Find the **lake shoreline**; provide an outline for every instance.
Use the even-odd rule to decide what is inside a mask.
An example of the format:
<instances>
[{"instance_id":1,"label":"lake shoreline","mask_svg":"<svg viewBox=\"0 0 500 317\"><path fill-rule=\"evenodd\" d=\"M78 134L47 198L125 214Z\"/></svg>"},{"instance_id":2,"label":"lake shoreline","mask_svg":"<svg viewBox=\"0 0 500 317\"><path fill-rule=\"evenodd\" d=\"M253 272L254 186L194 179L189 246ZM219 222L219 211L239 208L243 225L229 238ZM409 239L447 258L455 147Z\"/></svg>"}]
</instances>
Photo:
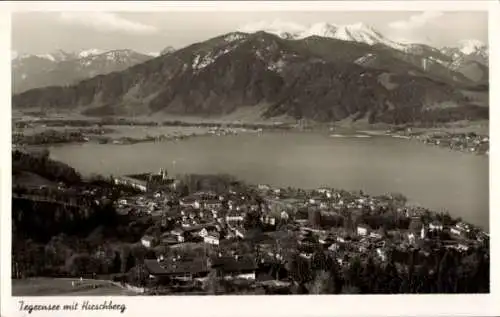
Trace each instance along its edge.
<instances>
[{"instance_id":1,"label":"lake shoreline","mask_svg":"<svg viewBox=\"0 0 500 317\"><path fill-rule=\"evenodd\" d=\"M189 173L229 173L252 183L267 183L274 186L289 186L303 188L313 188L324 185L355 190L360 189L374 195L397 190L405 193L410 200L438 210L457 210L459 216L472 219L478 217L481 224L487 225L482 219L488 219L489 210L488 181L488 162L486 157L455 152L417 142L389 137L353 138L332 138L326 133L281 132L283 133L241 134L215 138L193 138L179 142L142 143L123 145L86 143L82 145L59 145L50 149L51 157L76 167L86 174L124 175L141 173L145 170L158 170L165 167L171 175ZM444 197L462 197L453 200Z\"/></svg>"}]
</instances>

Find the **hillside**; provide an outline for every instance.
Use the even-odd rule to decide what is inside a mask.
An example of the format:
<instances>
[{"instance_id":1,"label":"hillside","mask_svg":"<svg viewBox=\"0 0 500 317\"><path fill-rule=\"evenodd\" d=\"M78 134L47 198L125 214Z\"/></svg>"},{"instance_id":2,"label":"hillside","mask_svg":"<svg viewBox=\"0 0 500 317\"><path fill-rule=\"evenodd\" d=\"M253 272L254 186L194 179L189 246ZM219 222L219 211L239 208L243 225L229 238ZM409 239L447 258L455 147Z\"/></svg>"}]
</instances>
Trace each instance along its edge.
<instances>
[{"instance_id":1,"label":"hillside","mask_svg":"<svg viewBox=\"0 0 500 317\"><path fill-rule=\"evenodd\" d=\"M462 74L449 69L437 62L433 64L425 61L430 59L427 54L407 53L382 45L373 45L316 36L289 40L263 32L249 34L237 32L217 37L176 51L133 66L123 71L98 76L67 87L50 87L32 90L13 96L13 107L18 109L34 107L41 108L70 109L94 116L119 115L156 115L167 114L215 117L229 114L243 107L255 107L261 116L267 118L285 115L322 121L336 121L351 116L358 118L369 118L370 122L400 123L421 120L444 120L483 119L488 117L488 109L471 104L468 98L461 92L465 89L472 89L476 84Z\"/></svg>"}]
</instances>

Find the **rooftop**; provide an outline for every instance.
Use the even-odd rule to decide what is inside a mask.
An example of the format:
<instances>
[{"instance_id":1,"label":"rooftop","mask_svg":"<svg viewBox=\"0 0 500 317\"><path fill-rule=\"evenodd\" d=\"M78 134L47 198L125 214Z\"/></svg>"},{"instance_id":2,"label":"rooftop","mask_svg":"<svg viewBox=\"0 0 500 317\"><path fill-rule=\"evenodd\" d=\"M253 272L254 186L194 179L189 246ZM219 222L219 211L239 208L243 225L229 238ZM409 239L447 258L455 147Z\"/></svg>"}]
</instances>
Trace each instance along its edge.
<instances>
[{"instance_id":1,"label":"rooftop","mask_svg":"<svg viewBox=\"0 0 500 317\"><path fill-rule=\"evenodd\" d=\"M253 270L257 268L257 266L254 259L248 256L234 257L226 256L228 257L221 257L212 259L212 268L217 268L223 271L228 272L238 272L242 271Z\"/></svg>"},{"instance_id":2,"label":"rooftop","mask_svg":"<svg viewBox=\"0 0 500 317\"><path fill-rule=\"evenodd\" d=\"M167 265L160 263L156 260L145 260L144 263L149 272L154 275L168 275L187 274L191 274L206 273L210 270L206 262L201 260L193 261L185 261L170 263Z\"/></svg>"}]
</instances>

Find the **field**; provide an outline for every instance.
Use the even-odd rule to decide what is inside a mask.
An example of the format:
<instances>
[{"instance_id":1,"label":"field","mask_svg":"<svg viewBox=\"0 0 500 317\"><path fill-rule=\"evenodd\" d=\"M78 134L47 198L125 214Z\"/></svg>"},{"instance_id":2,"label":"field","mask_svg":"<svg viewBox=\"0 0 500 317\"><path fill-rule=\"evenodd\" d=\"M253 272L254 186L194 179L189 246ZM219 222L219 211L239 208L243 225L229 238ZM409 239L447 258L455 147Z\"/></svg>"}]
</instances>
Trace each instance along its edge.
<instances>
[{"instance_id":1,"label":"field","mask_svg":"<svg viewBox=\"0 0 500 317\"><path fill-rule=\"evenodd\" d=\"M79 279L63 278L32 278L23 280L12 279L12 296L119 296L135 295L137 294L119 286L110 281L98 280L83 280L81 283ZM71 282L76 282L74 287Z\"/></svg>"}]
</instances>

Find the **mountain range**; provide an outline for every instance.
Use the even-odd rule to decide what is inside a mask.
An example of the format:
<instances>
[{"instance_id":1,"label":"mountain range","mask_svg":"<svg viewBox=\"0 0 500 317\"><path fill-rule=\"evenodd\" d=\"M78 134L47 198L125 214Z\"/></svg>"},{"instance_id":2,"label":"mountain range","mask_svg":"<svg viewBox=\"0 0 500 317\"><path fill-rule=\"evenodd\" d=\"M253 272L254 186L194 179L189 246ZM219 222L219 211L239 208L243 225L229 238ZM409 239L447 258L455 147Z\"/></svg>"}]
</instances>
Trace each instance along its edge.
<instances>
[{"instance_id":1,"label":"mountain range","mask_svg":"<svg viewBox=\"0 0 500 317\"><path fill-rule=\"evenodd\" d=\"M145 61L155 56L140 53L127 49L107 51L96 49L88 49L76 52L68 52L60 50L45 54L31 55L19 55L12 59L12 85L14 93L22 92L30 89L56 85L69 85L74 84L83 79L90 78L94 76L122 70L134 65Z\"/></svg>"},{"instance_id":2,"label":"mountain range","mask_svg":"<svg viewBox=\"0 0 500 317\"><path fill-rule=\"evenodd\" d=\"M148 58L126 69L96 76L65 87L57 86L35 89L13 96L13 107L68 108L92 116L119 115L123 116L136 115L159 116L165 114L218 117L246 109L255 112L261 118L286 117L297 119L304 118L320 121L335 121L349 118L366 119L370 122L402 123L420 121L436 122L488 118L488 109L477 95L488 95L488 47L476 41L463 42L456 46L438 49L425 44L403 44L388 39L378 32L362 24L341 27L324 23L314 25L309 29L292 33L278 30L267 30L251 33L233 32L176 50L167 50L155 58Z\"/></svg>"}]
</instances>

